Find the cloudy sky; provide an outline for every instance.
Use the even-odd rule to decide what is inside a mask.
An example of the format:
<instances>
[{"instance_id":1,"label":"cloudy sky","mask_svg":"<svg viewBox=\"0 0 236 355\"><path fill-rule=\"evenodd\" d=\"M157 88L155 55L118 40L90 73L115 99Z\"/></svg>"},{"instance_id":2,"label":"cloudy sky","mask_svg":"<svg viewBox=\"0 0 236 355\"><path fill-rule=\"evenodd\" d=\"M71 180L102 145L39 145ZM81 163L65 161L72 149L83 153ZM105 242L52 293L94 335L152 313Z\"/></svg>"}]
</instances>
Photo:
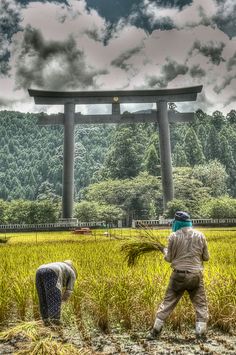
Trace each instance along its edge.
<instances>
[{"instance_id":1,"label":"cloudy sky","mask_svg":"<svg viewBox=\"0 0 236 355\"><path fill-rule=\"evenodd\" d=\"M81 90L150 89L173 88L203 84L204 88L196 103L180 105L182 110L201 108L209 113L219 110L226 114L232 109L236 109L236 0L66 0L42 1L20 0L0 0L0 110L4 109L34 112L45 110L49 112L62 110L63 108L35 106L28 94L27 88L51 90Z\"/></svg>"}]
</instances>

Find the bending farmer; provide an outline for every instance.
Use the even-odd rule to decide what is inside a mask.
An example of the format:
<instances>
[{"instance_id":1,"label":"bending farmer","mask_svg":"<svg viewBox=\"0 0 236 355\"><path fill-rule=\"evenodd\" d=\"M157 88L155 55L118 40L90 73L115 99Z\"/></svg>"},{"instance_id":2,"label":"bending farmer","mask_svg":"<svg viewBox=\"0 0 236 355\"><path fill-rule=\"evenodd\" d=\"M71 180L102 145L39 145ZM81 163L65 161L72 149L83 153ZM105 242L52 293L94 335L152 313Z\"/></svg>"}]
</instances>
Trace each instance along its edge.
<instances>
[{"instance_id":1,"label":"bending farmer","mask_svg":"<svg viewBox=\"0 0 236 355\"><path fill-rule=\"evenodd\" d=\"M156 338L161 332L164 322L166 319L174 309L184 292L187 291L195 309L196 317L196 336L202 336L206 333L208 317L208 309L203 280L203 261L209 261L209 255L205 236L192 228L192 223L187 212L177 211L172 226L173 233L169 236L168 248L164 248L164 257L166 261L171 263L173 271L171 275L169 283L164 299L157 312L155 322L153 327L147 338L150 340Z\"/></svg>"},{"instance_id":2,"label":"bending farmer","mask_svg":"<svg viewBox=\"0 0 236 355\"><path fill-rule=\"evenodd\" d=\"M40 310L41 316L43 320L45 325L54 324L60 324L61 305L62 301L67 301L72 293L77 274L76 270L70 260L67 260L63 262L55 262L41 265L36 272L36 286L39 300Z\"/></svg>"}]
</instances>

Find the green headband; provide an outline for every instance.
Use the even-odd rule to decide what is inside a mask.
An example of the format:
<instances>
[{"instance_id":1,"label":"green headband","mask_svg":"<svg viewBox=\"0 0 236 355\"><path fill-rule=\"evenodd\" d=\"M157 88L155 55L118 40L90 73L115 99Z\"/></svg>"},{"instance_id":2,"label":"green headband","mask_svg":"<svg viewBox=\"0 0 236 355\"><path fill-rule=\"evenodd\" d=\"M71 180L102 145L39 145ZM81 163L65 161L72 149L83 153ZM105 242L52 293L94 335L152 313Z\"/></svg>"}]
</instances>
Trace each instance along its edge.
<instances>
[{"instance_id":1,"label":"green headband","mask_svg":"<svg viewBox=\"0 0 236 355\"><path fill-rule=\"evenodd\" d=\"M175 232L180 229L187 227L192 227L192 222L190 221L180 221L174 220L172 224L172 231Z\"/></svg>"}]
</instances>

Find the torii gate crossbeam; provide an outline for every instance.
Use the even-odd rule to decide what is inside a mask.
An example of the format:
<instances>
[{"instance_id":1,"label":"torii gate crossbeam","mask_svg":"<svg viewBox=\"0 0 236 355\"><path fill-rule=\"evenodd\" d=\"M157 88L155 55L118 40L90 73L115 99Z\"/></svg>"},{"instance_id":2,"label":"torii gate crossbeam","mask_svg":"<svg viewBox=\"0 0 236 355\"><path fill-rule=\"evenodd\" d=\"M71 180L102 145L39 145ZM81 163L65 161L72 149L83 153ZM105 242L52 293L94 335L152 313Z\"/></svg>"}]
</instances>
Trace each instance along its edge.
<instances>
[{"instance_id":1,"label":"torii gate crossbeam","mask_svg":"<svg viewBox=\"0 0 236 355\"><path fill-rule=\"evenodd\" d=\"M67 219L72 218L73 214L74 182L74 128L75 124L127 123L157 122L159 126L160 153L163 194L163 204L165 210L168 202L174 198L174 192L172 172L171 153L169 123L182 122L188 122L194 120L194 113L190 112L186 113L173 112L167 110L167 102L174 102L195 101L198 93L202 91L202 85L199 86L173 89L153 90L97 91L62 92L35 90L29 89L29 95L34 98L36 104L45 105L64 105L64 114L57 114L47 115L43 114L40 118L38 123L43 125L52 124L60 124L64 125L64 153L63 178L62 217ZM75 105L108 104L112 104L112 114L96 115L84 115L75 112ZM158 110L153 110L149 113L136 113L120 114L120 106L122 103L155 103Z\"/></svg>"}]
</instances>

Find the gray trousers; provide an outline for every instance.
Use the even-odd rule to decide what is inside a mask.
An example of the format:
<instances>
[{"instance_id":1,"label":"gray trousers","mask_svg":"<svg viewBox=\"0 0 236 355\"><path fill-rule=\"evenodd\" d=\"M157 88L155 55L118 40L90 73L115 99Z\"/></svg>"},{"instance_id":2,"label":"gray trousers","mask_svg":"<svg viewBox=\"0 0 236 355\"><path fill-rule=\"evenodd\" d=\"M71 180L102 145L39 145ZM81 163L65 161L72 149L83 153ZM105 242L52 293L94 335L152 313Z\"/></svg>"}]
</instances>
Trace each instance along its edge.
<instances>
[{"instance_id":1,"label":"gray trousers","mask_svg":"<svg viewBox=\"0 0 236 355\"><path fill-rule=\"evenodd\" d=\"M196 316L196 322L207 322L208 318L209 318L207 302L204 286L202 272L197 273L178 273L173 270L166 292L164 299L159 308L157 312L156 317L164 321L170 314L174 309L185 291L187 291L190 297L190 299L194 307Z\"/></svg>"}]
</instances>

